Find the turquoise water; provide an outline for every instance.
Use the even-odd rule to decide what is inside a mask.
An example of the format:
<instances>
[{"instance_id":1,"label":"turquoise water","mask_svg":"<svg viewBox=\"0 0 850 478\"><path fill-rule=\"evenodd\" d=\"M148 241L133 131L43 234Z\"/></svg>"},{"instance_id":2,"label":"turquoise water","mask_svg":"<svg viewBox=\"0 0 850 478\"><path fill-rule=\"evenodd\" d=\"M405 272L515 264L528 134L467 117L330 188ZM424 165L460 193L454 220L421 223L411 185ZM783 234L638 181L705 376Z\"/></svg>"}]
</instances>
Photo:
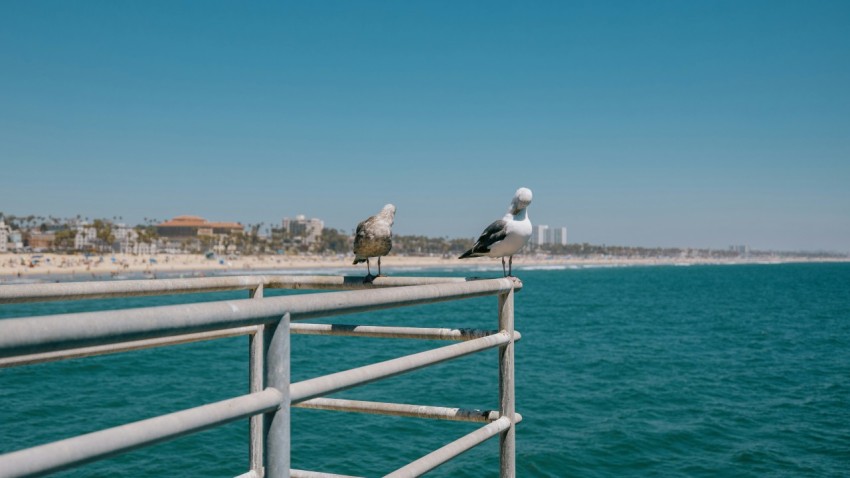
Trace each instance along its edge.
<instances>
[{"instance_id":1,"label":"turquoise water","mask_svg":"<svg viewBox=\"0 0 850 478\"><path fill-rule=\"evenodd\" d=\"M846 476L850 466L850 264L790 264L766 265L613 268L515 271L525 284L516 297L516 323L524 338L517 345L517 407L524 417L517 434L518 475L531 477L714 476ZM0 370L0 453L238 395L247 391L247 338L240 338ZM351 475L380 476L476 428L469 424L295 409L293 413L293 467ZM194 477L233 476L247 471L247 424L240 422L57 474L61 476L158 476L177 473ZM489 351L342 393L337 397L476 408L497 408L497 352ZM444 342L294 336L292 378L298 380L439 346ZM495 328L495 297L336 318L332 322ZM195 301L199 296L172 297L0 306L0 317ZM486 477L498 475L498 440L492 440L428 474L441 477ZM245 297L245 293L201 294L203 301ZM470 275L468 271L432 271L433 275ZM493 277L493 271L473 273Z\"/></svg>"}]
</instances>

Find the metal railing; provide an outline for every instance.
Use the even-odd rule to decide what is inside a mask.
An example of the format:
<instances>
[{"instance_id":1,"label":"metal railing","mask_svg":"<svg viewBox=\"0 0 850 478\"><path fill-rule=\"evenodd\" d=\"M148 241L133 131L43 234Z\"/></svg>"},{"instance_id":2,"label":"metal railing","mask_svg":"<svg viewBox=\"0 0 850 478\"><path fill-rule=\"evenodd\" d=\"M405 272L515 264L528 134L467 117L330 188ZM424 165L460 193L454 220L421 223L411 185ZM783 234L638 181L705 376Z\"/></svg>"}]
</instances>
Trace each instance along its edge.
<instances>
[{"instance_id":1,"label":"metal railing","mask_svg":"<svg viewBox=\"0 0 850 478\"><path fill-rule=\"evenodd\" d=\"M385 476L408 477L421 475L494 436L500 436L500 477L515 477L515 426L522 418L515 410L514 379L514 342L521 337L514 329L514 292L523 286L516 278L468 280L463 278L381 277L366 285L360 277L256 275L252 276L14 285L0 286L0 303L32 302L234 290L249 290L249 299L4 319L0 321L0 368L242 335L249 335L249 394L0 455L0 477L41 476L249 417L249 471L242 477L340 477L344 475L290 469L290 407L294 407L486 423L486 425ZM330 394L492 348L499 349L499 410L477 410L324 398ZM451 340L459 343L294 383L290 382L290 333ZM493 295L498 297L498 330L488 330L293 323L307 319ZM263 297L266 288L329 289L343 291Z\"/></svg>"}]
</instances>

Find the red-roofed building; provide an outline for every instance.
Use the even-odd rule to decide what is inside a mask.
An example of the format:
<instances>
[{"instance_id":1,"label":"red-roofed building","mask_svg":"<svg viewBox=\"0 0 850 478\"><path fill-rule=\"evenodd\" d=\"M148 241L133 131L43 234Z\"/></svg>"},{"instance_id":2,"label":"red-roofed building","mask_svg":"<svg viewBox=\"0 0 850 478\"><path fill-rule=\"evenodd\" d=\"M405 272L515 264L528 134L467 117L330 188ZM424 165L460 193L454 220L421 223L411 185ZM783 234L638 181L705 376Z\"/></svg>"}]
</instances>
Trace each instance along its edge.
<instances>
[{"instance_id":1,"label":"red-roofed building","mask_svg":"<svg viewBox=\"0 0 850 478\"><path fill-rule=\"evenodd\" d=\"M200 236L243 234L244 228L240 223L232 222L210 222L198 216L179 216L156 226L158 235L165 238L196 238Z\"/></svg>"}]
</instances>

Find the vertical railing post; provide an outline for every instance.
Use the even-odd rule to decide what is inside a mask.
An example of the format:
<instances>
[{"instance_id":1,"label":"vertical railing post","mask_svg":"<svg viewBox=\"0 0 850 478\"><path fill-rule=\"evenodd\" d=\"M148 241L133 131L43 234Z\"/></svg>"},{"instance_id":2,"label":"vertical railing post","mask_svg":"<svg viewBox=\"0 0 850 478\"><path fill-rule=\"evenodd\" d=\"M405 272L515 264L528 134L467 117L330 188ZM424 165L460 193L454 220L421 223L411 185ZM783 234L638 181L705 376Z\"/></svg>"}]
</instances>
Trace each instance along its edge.
<instances>
[{"instance_id":1,"label":"vertical railing post","mask_svg":"<svg viewBox=\"0 0 850 478\"><path fill-rule=\"evenodd\" d=\"M511 421L511 426L500 434L500 478L514 478L516 474L515 469L515 419L514 356L514 291L512 288L508 293L498 295L499 330L508 333L511 338L509 342L499 347L499 406L501 417L508 417Z\"/></svg>"},{"instance_id":2,"label":"vertical railing post","mask_svg":"<svg viewBox=\"0 0 850 478\"><path fill-rule=\"evenodd\" d=\"M277 324L270 324L265 326L264 334L265 354L265 384L280 391L283 396L283 402L277 410L264 415L264 422L265 440L264 444L265 478L290 478L290 472L290 329L290 316L287 312Z\"/></svg>"},{"instance_id":3,"label":"vertical railing post","mask_svg":"<svg viewBox=\"0 0 850 478\"><path fill-rule=\"evenodd\" d=\"M264 325L259 325L255 333L248 335L249 339L249 393L261 392L264 387L264 363L263 359L264 349ZM263 476L263 419L263 415L254 415L249 420L249 469L255 471L258 476ZM262 299L264 290L262 283L254 289L249 290L249 298Z\"/></svg>"}]
</instances>

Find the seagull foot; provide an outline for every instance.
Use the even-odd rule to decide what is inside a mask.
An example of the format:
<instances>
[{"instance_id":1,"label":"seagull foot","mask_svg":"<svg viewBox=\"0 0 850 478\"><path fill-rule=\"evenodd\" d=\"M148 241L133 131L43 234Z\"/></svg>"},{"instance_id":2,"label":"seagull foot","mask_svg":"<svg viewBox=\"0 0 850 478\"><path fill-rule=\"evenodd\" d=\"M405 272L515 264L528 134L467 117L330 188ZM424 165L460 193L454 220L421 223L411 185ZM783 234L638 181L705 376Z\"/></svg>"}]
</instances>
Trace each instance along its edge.
<instances>
[{"instance_id":1,"label":"seagull foot","mask_svg":"<svg viewBox=\"0 0 850 478\"><path fill-rule=\"evenodd\" d=\"M364 279L364 283L371 283L377 278L383 277L387 277L387 276L383 274L374 275L368 274Z\"/></svg>"}]
</instances>

